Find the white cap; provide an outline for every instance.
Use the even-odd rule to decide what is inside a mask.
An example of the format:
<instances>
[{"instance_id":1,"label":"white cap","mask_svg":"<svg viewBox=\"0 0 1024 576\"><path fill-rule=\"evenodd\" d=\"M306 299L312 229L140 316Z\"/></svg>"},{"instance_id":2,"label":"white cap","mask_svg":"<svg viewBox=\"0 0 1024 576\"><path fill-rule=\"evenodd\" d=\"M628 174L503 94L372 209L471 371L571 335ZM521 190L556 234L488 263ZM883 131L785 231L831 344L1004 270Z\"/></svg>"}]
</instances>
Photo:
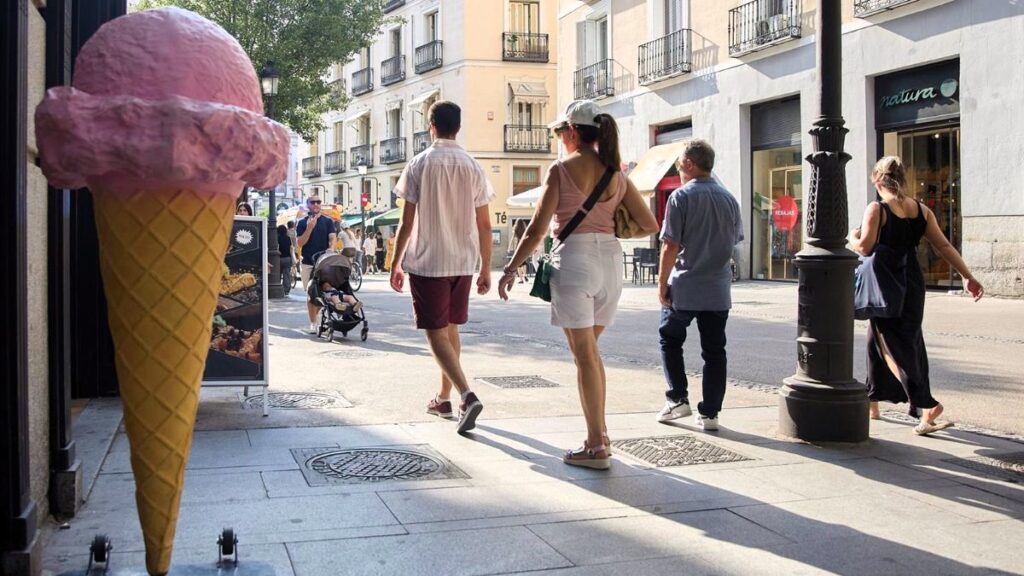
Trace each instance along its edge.
<instances>
[{"instance_id":1,"label":"white cap","mask_svg":"<svg viewBox=\"0 0 1024 576\"><path fill-rule=\"evenodd\" d=\"M597 127L598 125L595 119L600 113L595 103L591 100L577 100L570 103L562 114L553 122L547 125L549 129L554 129L567 124L591 126Z\"/></svg>"}]
</instances>

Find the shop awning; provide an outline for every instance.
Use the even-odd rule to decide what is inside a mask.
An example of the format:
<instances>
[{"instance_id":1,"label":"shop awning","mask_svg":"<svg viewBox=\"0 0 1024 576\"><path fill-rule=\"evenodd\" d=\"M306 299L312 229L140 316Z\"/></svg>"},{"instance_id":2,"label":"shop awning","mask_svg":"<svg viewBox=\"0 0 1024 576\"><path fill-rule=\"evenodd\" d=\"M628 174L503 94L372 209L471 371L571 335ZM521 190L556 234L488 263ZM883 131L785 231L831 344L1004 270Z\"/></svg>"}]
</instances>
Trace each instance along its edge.
<instances>
[{"instance_id":1,"label":"shop awning","mask_svg":"<svg viewBox=\"0 0 1024 576\"><path fill-rule=\"evenodd\" d=\"M385 105L385 110L390 111L402 108L402 99L397 99L387 102Z\"/></svg>"},{"instance_id":2,"label":"shop awning","mask_svg":"<svg viewBox=\"0 0 1024 576\"><path fill-rule=\"evenodd\" d=\"M358 214L344 215L341 220L344 225L350 226L359 225L362 221L362 215Z\"/></svg>"},{"instance_id":3,"label":"shop awning","mask_svg":"<svg viewBox=\"0 0 1024 576\"><path fill-rule=\"evenodd\" d=\"M549 95L543 82L521 81L514 81L509 83L512 94L512 102L528 103L545 104L549 101Z\"/></svg>"},{"instance_id":4,"label":"shop awning","mask_svg":"<svg viewBox=\"0 0 1024 576\"><path fill-rule=\"evenodd\" d=\"M429 100L433 97L439 94L439 90L435 89L426 92L412 99L408 104L409 108L418 108L422 106L425 102Z\"/></svg>"},{"instance_id":5,"label":"shop awning","mask_svg":"<svg viewBox=\"0 0 1024 576\"><path fill-rule=\"evenodd\" d=\"M346 119L346 122L350 123L355 122L364 117L370 115L370 110L371 109L367 108Z\"/></svg>"},{"instance_id":6,"label":"shop awning","mask_svg":"<svg viewBox=\"0 0 1024 576\"><path fill-rule=\"evenodd\" d=\"M659 184L682 153L685 142L675 142L668 144L654 146L648 150L629 174L630 179L641 193L652 194L657 189Z\"/></svg>"},{"instance_id":7,"label":"shop awning","mask_svg":"<svg viewBox=\"0 0 1024 576\"><path fill-rule=\"evenodd\" d=\"M366 221L366 228L386 226L393 226L399 224L403 209L401 208L394 208Z\"/></svg>"},{"instance_id":8,"label":"shop awning","mask_svg":"<svg viewBox=\"0 0 1024 576\"><path fill-rule=\"evenodd\" d=\"M516 194L508 198L506 205L512 207L532 207L536 205L540 198L543 187L536 187L517 194Z\"/></svg>"}]
</instances>

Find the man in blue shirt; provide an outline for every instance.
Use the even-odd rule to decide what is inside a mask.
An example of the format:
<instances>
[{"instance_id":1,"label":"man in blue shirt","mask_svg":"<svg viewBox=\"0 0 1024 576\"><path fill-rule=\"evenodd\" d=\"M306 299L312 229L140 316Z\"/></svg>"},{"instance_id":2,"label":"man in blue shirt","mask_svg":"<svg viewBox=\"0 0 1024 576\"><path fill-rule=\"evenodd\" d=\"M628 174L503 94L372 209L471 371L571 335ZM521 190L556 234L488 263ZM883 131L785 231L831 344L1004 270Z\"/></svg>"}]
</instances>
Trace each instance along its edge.
<instances>
[{"instance_id":1,"label":"man in blue shirt","mask_svg":"<svg viewBox=\"0 0 1024 576\"><path fill-rule=\"evenodd\" d=\"M739 206L734 196L711 176L715 158L714 150L705 140L693 139L688 141L677 164L684 185L672 193L668 200L661 234L662 246L659 274L659 297L662 307L659 332L663 369L667 383L666 404L658 415L658 421L664 422L691 415L683 354L687 328L696 318L704 361L702 401L697 406L696 424L705 430L718 430L718 414L725 396L727 362L725 329L731 302L731 259L733 247L743 239L743 225Z\"/></svg>"},{"instance_id":2,"label":"man in blue shirt","mask_svg":"<svg viewBox=\"0 0 1024 576\"><path fill-rule=\"evenodd\" d=\"M308 212L306 218L298 222L296 227L297 239L297 244L301 251L301 260L300 271L304 291L308 290L308 284L315 262L314 257L319 253L333 247L336 240L335 226L331 218L321 213L321 199L317 197L308 197L306 203ZM307 298L307 309L310 322L310 332L316 334L318 326L317 317L319 309L311 300Z\"/></svg>"}]
</instances>

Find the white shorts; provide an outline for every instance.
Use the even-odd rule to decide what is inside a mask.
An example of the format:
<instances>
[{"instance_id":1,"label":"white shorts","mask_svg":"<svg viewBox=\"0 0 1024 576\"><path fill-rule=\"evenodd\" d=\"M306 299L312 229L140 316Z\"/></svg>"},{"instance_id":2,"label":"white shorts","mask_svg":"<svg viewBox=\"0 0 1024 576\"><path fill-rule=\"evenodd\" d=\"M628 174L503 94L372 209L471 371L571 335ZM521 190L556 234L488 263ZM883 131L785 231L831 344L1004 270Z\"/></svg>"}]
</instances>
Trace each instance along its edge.
<instances>
[{"instance_id":1,"label":"white shorts","mask_svg":"<svg viewBox=\"0 0 1024 576\"><path fill-rule=\"evenodd\" d=\"M303 263L300 266L300 270L302 286L304 291L308 288L308 283L312 273L314 266Z\"/></svg>"},{"instance_id":2,"label":"white shorts","mask_svg":"<svg viewBox=\"0 0 1024 576\"><path fill-rule=\"evenodd\" d=\"M551 283L551 324L563 328L585 328L595 326L612 326L622 288L622 248L617 238L613 234L591 233L572 233L553 260Z\"/></svg>"}]
</instances>

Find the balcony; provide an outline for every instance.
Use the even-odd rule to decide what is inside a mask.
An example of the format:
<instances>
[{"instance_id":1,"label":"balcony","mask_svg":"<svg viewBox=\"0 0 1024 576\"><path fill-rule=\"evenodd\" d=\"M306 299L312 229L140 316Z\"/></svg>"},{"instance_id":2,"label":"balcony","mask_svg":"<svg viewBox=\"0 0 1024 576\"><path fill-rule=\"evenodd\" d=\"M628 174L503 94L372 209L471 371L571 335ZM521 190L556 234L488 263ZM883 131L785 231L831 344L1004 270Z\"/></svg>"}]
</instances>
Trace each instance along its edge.
<instances>
[{"instance_id":1,"label":"balcony","mask_svg":"<svg viewBox=\"0 0 1024 576\"><path fill-rule=\"evenodd\" d=\"M902 6L916 2L918 0L855 0L854 5L854 13L855 17L864 18L876 14L898 8Z\"/></svg>"},{"instance_id":2,"label":"balcony","mask_svg":"<svg viewBox=\"0 0 1024 576\"><path fill-rule=\"evenodd\" d=\"M535 62L544 63L549 62L548 34L507 32L502 34L503 46L503 61Z\"/></svg>"},{"instance_id":3,"label":"balcony","mask_svg":"<svg viewBox=\"0 0 1024 576\"><path fill-rule=\"evenodd\" d=\"M404 162L406 161L406 138L402 137L396 137L383 140L380 143L380 160L382 164L386 165Z\"/></svg>"},{"instance_id":4,"label":"balcony","mask_svg":"<svg viewBox=\"0 0 1024 576\"><path fill-rule=\"evenodd\" d=\"M324 171L328 174L338 174L346 171L345 158L345 151L336 151L325 154L325 167Z\"/></svg>"},{"instance_id":5,"label":"balcony","mask_svg":"<svg viewBox=\"0 0 1024 576\"><path fill-rule=\"evenodd\" d=\"M663 79L691 72L691 31L687 29L682 29L639 46L639 83L644 86Z\"/></svg>"},{"instance_id":6,"label":"balcony","mask_svg":"<svg viewBox=\"0 0 1024 576\"><path fill-rule=\"evenodd\" d=\"M729 11L729 54L734 57L755 52L800 37L801 33L801 5L799 0L753 0Z\"/></svg>"},{"instance_id":7,"label":"balcony","mask_svg":"<svg viewBox=\"0 0 1024 576\"><path fill-rule=\"evenodd\" d=\"M350 165L351 169L356 170L360 166L373 167L372 149L372 145L368 144L356 146L349 149Z\"/></svg>"},{"instance_id":8,"label":"balcony","mask_svg":"<svg viewBox=\"0 0 1024 576\"><path fill-rule=\"evenodd\" d=\"M414 61L415 71L418 74L439 68L443 65L443 42L440 40L434 40L415 49Z\"/></svg>"},{"instance_id":9,"label":"balcony","mask_svg":"<svg viewBox=\"0 0 1024 576\"><path fill-rule=\"evenodd\" d=\"M313 156L313 157L302 158L302 176L305 178L313 178L321 176L321 160L319 156Z\"/></svg>"},{"instance_id":10,"label":"balcony","mask_svg":"<svg viewBox=\"0 0 1024 576\"><path fill-rule=\"evenodd\" d=\"M428 131L416 132L413 135L413 154L416 155L430 147L432 142L429 130Z\"/></svg>"},{"instance_id":11,"label":"balcony","mask_svg":"<svg viewBox=\"0 0 1024 576\"><path fill-rule=\"evenodd\" d=\"M374 89L373 80L373 69L368 67L357 71L352 74L352 96L359 96L368 93Z\"/></svg>"},{"instance_id":12,"label":"balcony","mask_svg":"<svg viewBox=\"0 0 1024 576\"><path fill-rule=\"evenodd\" d=\"M504 152L518 152L551 153L549 129L545 126L514 125L504 125Z\"/></svg>"},{"instance_id":13,"label":"balcony","mask_svg":"<svg viewBox=\"0 0 1024 576\"><path fill-rule=\"evenodd\" d=\"M403 0L386 0L383 7L383 12L386 13L390 12L405 5L407 1Z\"/></svg>"},{"instance_id":14,"label":"balcony","mask_svg":"<svg viewBox=\"0 0 1024 576\"><path fill-rule=\"evenodd\" d=\"M381 64L381 85L386 86L391 85L405 80L405 55L399 55L384 60Z\"/></svg>"},{"instance_id":15,"label":"balcony","mask_svg":"<svg viewBox=\"0 0 1024 576\"><path fill-rule=\"evenodd\" d=\"M612 69L613 60L608 59L577 69L574 73L574 89L575 99L595 99L614 96L614 89Z\"/></svg>"}]
</instances>

